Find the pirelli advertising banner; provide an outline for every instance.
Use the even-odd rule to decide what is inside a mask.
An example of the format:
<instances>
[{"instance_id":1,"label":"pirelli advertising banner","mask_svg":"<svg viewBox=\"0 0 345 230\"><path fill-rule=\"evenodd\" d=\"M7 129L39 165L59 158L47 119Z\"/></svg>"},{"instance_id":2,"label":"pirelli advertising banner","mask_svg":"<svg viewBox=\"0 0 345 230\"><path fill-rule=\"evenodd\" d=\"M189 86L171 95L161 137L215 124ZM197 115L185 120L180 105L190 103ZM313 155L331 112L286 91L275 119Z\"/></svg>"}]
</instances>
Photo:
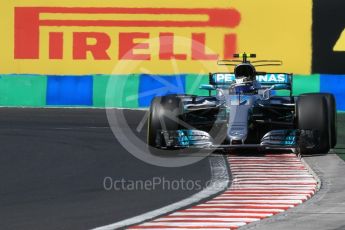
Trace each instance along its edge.
<instances>
[{"instance_id":1,"label":"pirelli advertising banner","mask_svg":"<svg viewBox=\"0 0 345 230\"><path fill-rule=\"evenodd\" d=\"M238 52L256 53L259 59L281 59L284 63L284 67L274 67L274 71L289 71L301 74L310 74L312 66L312 0L291 0L287 1L265 0L248 1L238 0L176 0L172 1L152 0L41 0L2 0L0 6L0 74L35 74L58 75L109 74L127 74L148 72L152 74L172 74L178 71L184 73L198 73L203 70L205 65L217 68L216 59L230 59L233 53ZM134 67L132 68L114 68L120 62ZM341 42L337 47L343 47Z\"/></svg>"}]
</instances>

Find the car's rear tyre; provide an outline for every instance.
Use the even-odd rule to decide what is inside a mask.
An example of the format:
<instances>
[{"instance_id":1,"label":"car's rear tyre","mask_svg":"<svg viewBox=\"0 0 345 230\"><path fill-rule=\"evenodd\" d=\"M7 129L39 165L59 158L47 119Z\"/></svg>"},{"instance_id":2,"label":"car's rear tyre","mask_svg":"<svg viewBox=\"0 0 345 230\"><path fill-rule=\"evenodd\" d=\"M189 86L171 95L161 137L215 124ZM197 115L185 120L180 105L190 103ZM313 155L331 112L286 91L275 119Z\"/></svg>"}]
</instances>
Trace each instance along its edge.
<instances>
[{"instance_id":1,"label":"car's rear tyre","mask_svg":"<svg viewBox=\"0 0 345 230\"><path fill-rule=\"evenodd\" d=\"M325 97L320 94L302 94L298 99L296 105L297 127L301 130L310 130L315 131L315 134L317 134L317 140L314 147L306 146L304 141L299 143L300 152L303 154L314 154L327 153L330 148L330 135L328 106L326 97Z\"/></svg>"},{"instance_id":2,"label":"car's rear tyre","mask_svg":"<svg viewBox=\"0 0 345 230\"><path fill-rule=\"evenodd\" d=\"M166 95L168 96L156 97L151 101L149 116L148 121L147 140L147 144L152 147L156 147L160 145L157 142L157 137L160 131L167 131L178 130L180 126L179 123L179 118L183 112L183 105L181 99L175 95Z\"/></svg>"},{"instance_id":3,"label":"car's rear tyre","mask_svg":"<svg viewBox=\"0 0 345 230\"><path fill-rule=\"evenodd\" d=\"M337 124L336 126L337 120L337 116L336 103L334 95L329 93L309 93L303 95L318 95L319 97L323 97L326 99L328 115L329 135L330 143L330 147L333 148L334 148L337 142Z\"/></svg>"}]
</instances>

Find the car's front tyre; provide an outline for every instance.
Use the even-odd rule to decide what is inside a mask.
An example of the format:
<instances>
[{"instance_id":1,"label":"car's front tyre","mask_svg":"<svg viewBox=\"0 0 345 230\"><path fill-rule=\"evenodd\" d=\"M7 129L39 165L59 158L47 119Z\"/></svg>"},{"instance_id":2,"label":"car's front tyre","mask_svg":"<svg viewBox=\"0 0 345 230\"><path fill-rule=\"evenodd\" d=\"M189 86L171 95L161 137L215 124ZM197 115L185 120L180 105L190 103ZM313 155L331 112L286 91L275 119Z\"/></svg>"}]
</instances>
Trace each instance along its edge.
<instances>
[{"instance_id":1,"label":"car's front tyre","mask_svg":"<svg viewBox=\"0 0 345 230\"><path fill-rule=\"evenodd\" d=\"M183 107L182 100L178 96L174 95L165 95L167 96L155 97L151 102L149 116L148 120L147 141L148 146L154 147L158 147L162 144L164 145L164 143L158 143L159 138L157 138L161 131L169 131L178 130L180 126L179 123L180 116L183 114Z\"/></svg>"}]
</instances>

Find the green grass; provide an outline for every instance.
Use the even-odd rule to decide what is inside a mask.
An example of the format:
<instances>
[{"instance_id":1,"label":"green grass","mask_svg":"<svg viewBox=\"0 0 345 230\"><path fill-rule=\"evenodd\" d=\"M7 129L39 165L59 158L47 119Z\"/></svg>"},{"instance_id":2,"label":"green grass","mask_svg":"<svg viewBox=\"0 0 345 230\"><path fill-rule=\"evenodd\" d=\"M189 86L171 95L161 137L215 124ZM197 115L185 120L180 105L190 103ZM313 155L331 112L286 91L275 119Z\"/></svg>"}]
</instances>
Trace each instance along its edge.
<instances>
[{"instance_id":1,"label":"green grass","mask_svg":"<svg viewBox=\"0 0 345 230\"><path fill-rule=\"evenodd\" d=\"M338 132L337 140L337 144L335 148L336 153L344 160L345 160L345 113L338 113L337 120L337 134Z\"/></svg>"}]
</instances>

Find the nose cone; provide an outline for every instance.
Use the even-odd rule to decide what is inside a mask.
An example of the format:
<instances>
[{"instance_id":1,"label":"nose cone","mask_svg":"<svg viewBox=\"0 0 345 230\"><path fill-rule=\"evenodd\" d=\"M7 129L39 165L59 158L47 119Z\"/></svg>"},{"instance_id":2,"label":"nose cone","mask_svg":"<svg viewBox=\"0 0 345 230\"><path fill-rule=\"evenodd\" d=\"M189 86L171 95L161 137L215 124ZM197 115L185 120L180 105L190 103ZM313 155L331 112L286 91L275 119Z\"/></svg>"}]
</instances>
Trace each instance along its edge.
<instances>
[{"instance_id":1,"label":"nose cone","mask_svg":"<svg viewBox=\"0 0 345 230\"><path fill-rule=\"evenodd\" d=\"M229 129L228 136L229 140L230 138L230 143L232 143L234 141L244 143L247 137L247 132L246 127L236 127L236 126Z\"/></svg>"}]
</instances>

